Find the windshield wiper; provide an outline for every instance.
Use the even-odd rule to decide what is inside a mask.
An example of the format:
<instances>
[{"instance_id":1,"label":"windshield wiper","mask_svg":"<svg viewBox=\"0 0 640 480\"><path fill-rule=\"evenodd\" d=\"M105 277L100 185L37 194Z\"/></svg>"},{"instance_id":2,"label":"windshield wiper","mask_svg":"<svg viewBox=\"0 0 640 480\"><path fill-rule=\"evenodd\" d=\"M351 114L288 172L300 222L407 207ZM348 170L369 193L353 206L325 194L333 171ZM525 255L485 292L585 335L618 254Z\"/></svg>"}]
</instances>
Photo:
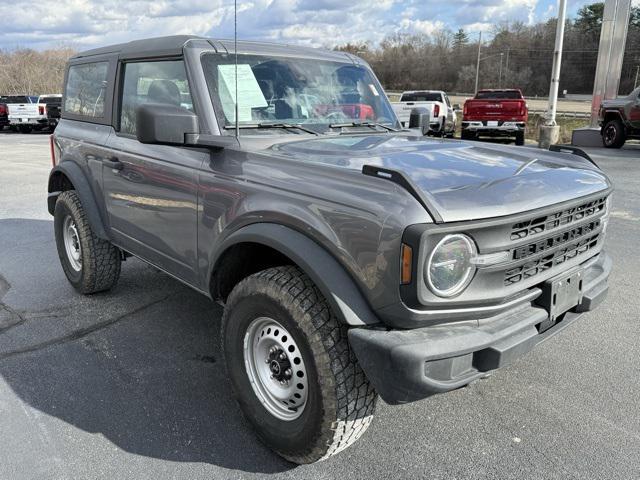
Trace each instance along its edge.
<instances>
[{"instance_id":1,"label":"windshield wiper","mask_svg":"<svg viewBox=\"0 0 640 480\"><path fill-rule=\"evenodd\" d=\"M313 130L309 128L304 127L299 124L284 123L280 122L276 123L266 123L244 124L240 124L239 127L240 129L271 128L275 128L296 129L315 135L319 135L319 132ZM223 128L228 129L234 129L237 127L234 125L228 125Z\"/></svg>"},{"instance_id":2,"label":"windshield wiper","mask_svg":"<svg viewBox=\"0 0 640 480\"><path fill-rule=\"evenodd\" d=\"M346 123L339 123L329 124L329 128L333 128L356 127L380 127L388 131L395 132L399 132L400 130L394 128L384 124L375 122L350 122Z\"/></svg>"}]
</instances>

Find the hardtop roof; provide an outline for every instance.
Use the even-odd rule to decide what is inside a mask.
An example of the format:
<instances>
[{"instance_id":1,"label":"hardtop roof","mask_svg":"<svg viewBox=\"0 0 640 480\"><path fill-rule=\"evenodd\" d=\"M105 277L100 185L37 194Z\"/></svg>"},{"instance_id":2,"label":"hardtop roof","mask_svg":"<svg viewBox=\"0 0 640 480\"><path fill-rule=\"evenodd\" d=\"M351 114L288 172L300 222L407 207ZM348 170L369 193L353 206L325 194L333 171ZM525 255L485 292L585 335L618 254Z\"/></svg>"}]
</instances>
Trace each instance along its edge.
<instances>
[{"instance_id":1,"label":"hardtop roof","mask_svg":"<svg viewBox=\"0 0 640 480\"><path fill-rule=\"evenodd\" d=\"M176 35L136 40L124 43L102 47L81 52L71 58L70 62L91 57L111 54L126 58L161 56L177 56L182 54L183 48L208 48L226 53L234 53L234 40L221 40L189 35ZM309 57L334 61L353 63L364 63L361 59L348 53L344 52L258 41L237 41L239 54L263 54L268 55Z\"/></svg>"}]
</instances>

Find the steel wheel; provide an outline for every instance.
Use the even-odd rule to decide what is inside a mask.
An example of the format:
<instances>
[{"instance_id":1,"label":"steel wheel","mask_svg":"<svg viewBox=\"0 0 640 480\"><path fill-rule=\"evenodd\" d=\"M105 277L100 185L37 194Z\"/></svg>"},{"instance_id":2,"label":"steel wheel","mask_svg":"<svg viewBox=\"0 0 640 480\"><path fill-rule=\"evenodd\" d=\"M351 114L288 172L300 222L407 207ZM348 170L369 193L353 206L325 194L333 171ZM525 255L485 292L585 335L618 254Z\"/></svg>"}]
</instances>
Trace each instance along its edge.
<instances>
[{"instance_id":1,"label":"steel wheel","mask_svg":"<svg viewBox=\"0 0 640 480\"><path fill-rule=\"evenodd\" d=\"M82 270L82 266L81 249L78 231L75 222L71 216L67 215L64 220L63 225L63 239L66 253L70 264L73 269L78 272Z\"/></svg>"},{"instance_id":2,"label":"steel wheel","mask_svg":"<svg viewBox=\"0 0 640 480\"><path fill-rule=\"evenodd\" d=\"M252 321L247 330L244 339L244 359L246 371L252 387L258 399L269 412L277 418L286 421L294 420L300 416L304 410L308 394L307 371L300 351L292 336L281 324L270 318L260 317Z\"/></svg>"}]
</instances>

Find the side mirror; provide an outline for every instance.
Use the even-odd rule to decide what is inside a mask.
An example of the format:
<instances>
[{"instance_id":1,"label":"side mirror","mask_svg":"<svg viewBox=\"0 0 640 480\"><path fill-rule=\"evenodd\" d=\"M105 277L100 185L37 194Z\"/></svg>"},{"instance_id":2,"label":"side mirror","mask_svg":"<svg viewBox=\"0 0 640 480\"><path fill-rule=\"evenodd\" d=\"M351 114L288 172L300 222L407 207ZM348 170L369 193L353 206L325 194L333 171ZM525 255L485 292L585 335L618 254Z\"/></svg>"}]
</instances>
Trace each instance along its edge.
<instances>
[{"instance_id":1,"label":"side mirror","mask_svg":"<svg viewBox=\"0 0 640 480\"><path fill-rule=\"evenodd\" d=\"M453 105L453 109L456 111L462 110L461 109L461 108L460 104L457 104L457 103Z\"/></svg>"},{"instance_id":2,"label":"side mirror","mask_svg":"<svg viewBox=\"0 0 640 480\"><path fill-rule=\"evenodd\" d=\"M427 135L429 131L429 126L431 113L429 109L422 107L416 107L411 110L409 122L409 128L419 128L422 134L423 135Z\"/></svg>"},{"instance_id":3,"label":"side mirror","mask_svg":"<svg viewBox=\"0 0 640 480\"><path fill-rule=\"evenodd\" d=\"M137 138L141 143L150 144L184 145L186 141L185 135L199 133L198 118L194 113L182 107L166 104L144 104L136 107L136 130Z\"/></svg>"}]
</instances>

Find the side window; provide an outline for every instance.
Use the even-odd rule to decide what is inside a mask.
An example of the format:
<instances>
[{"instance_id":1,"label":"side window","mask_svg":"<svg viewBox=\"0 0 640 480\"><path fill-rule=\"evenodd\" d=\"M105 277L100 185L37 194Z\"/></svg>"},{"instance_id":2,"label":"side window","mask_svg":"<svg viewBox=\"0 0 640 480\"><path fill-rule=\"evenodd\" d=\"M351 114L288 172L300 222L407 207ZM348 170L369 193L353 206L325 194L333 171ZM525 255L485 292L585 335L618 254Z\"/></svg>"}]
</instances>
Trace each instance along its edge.
<instances>
[{"instance_id":1,"label":"side window","mask_svg":"<svg viewBox=\"0 0 640 480\"><path fill-rule=\"evenodd\" d=\"M443 96L448 107L451 107L450 99L449 99L448 95L444 94L446 95L443 95Z\"/></svg>"},{"instance_id":2,"label":"side window","mask_svg":"<svg viewBox=\"0 0 640 480\"><path fill-rule=\"evenodd\" d=\"M65 111L69 113L90 117L100 118L104 116L105 100L105 95L107 84L108 62L97 62L70 66L68 76L65 94Z\"/></svg>"},{"instance_id":3,"label":"side window","mask_svg":"<svg viewBox=\"0 0 640 480\"><path fill-rule=\"evenodd\" d=\"M135 135L136 131L136 108L140 105L147 103L166 104L177 106L193 111L193 107L184 64L182 60L176 61L162 61L126 63L124 67L124 78L121 101L120 124L120 132Z\"/></svg>"}]
</instances>

